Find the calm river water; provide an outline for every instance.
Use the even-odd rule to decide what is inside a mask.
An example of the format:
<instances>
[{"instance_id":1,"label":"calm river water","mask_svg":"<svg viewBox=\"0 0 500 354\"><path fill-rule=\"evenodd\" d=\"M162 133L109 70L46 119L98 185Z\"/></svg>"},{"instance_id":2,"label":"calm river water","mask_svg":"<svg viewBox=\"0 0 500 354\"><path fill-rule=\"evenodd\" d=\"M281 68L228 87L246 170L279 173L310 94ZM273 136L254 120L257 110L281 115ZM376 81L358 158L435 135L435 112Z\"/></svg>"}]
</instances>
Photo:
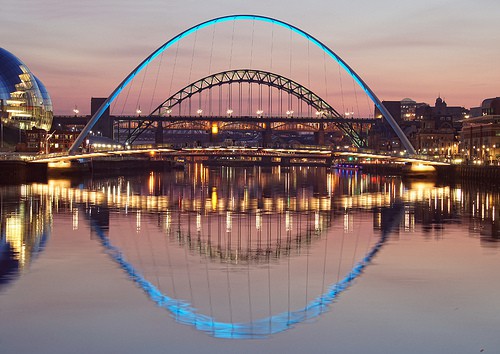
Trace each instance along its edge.
<instances>
[{"instance_id":1,"label":"calm river water","mask_svg":"<svg viewBox=\"0 0 500 354\"><path fill-rule=\"evenodd\" d=\"M426 181L406 181L398 177L368 175L358 172L311 168L282 169L207 167L189 164L184 171L156 172L127 176L72 180L54 179L45 184L0 186L1 227L0 258L0 352L5 353L241 353L245 352L280 353L500 353L500 235L499 226L500 192L475 185L449 185Z\"/></svg>"}]
</instances>

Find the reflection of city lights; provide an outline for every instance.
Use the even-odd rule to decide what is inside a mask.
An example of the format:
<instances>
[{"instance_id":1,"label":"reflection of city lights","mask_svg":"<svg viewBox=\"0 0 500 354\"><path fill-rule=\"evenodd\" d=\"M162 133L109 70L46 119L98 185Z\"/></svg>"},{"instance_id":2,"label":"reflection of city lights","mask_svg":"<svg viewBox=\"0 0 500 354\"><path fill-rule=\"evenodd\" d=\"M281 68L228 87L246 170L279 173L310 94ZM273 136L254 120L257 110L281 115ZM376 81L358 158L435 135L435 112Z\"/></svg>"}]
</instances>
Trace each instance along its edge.
<instances>
[{"instance_id":1,"label":"reflection of city lights","mask_svg":"<svg viewBox=\"0 0 500 354\"><path fill-rule=\"evenodd\" d=\"M175 188L158 188L157 193L166 191L166 195L153 196L154 181L159 187L158 180L149 175L148 186L139 185L137 189L146 188L140 193L133 194L135 180L129 183L125 178L115 181L109 180L95 184L91 190L53 183L49 186L35 184L24 188L23 195L29 198L37 192L47 196L56 210L69 211L73 219L73 229L77 229L79 221L78 208L85 210L93 204L116 210L130 209L136 212L137 233L142 231L142 213L147 213L149 222L149 213L158 213L162 228L170 233L172 217L175 224L176 234L185 239L187 234L194 229L195 221L199 239L206 241L207 235L214 232L214 224L209 228L206 223L215 216L219 226L215 230L220 233L238 231L231 235L224 235L220 238L224 247L229 245L230 250L224 253L224 258L231 254L229 259L242 261L246 245L253 248L261 238L263 247L279 247L283 239L277 239L284 230L291 236L299 238L312 231L320 232L330 227L333 211L345 210L342 221L344 232L351 233L358 224L358 214L361 209L365 212L391 206L396 200L400 200L406 205L400 231L415 232L415 224L423 222L420 213L438 213L444 220L462 216L462 209L474 213L475 231L483 228L483 223L497 220L495 205L497 198L497 193L466 193L462 190L448 187L435 187L434 183L428 181L402 182L398 179L384 178L375 179L361 175L340 176L333 172L322 177L320 188L304 187L304 177L310 178L306 167L291 172L285 171L281 179L271 173L242 174L232 169L222 170L222 176L215 172L208 178L209 171L200 164L189 167L195 176L184 173L175 173ZM238 243L243 246L236 255L236 238L254 232L251 241ZM186 186L186 176L197 181L196 187L189 192L179 186ZM381 228L382 220L381 212L374 212L373 226ZM30 253L30 247L21 243L18 254ZM30 206L27 218L36 218L38 211ZM199 179L207 179L204 187L198 184ZM126 188L128 198L120 198L120 192L124 194ZM248 229L240 227L240 222L249 224ZM289 184L289 193L282 193ZM210 252L205 244L204 252ZM270 192L262 193L263 188ZM192 223L189 230L188 221ZM225 180L232 182L226 185Z\"/></svg>"},{"instance_id":2,"label":"reflection of city lights","mask_svg":"<svg viewBox=\"0 0 500 354\"><path fill-rule=\"evenodd\" d=\"M201 233L201 227L202 229L201 222L201 215L199 211L196 216L196 226L198 234L200 231Z\"/></svg>"},{"instance_id":3,"label":"reflection of city lights","mask_svg":"<svg viewBox=\"0 0 500 354\"><path fill-rule=\"evenodd\" d=\"M170 211L167 210L166 212L164 224L165 230L167 233L170 232L171 226L171 215Z\"/></svg>"},{"instance_id":4,"label":"reflection of city lights","mask_svg":"<svg viewBox=\"0 0 500 354\"><path fill-rule=\"evenodd\" d=\"M231 232L232 228L232 220L231 211L227 211L226 214L226 232Z\"/></svg>"},{"instance_id":5,"label":"reflection of city lights","mask_svg":"<svg viewBox=\"0 0 500 354\"><path fill-rule=\"evenodd\" d=\"M139 210L137 210L136 215L136 232L140 232L141 228L141 211Z\"/></svg>"},{"instance_id":6,"label":"reflection of city lights","mask_svg":"<svg viewBox=\"0 0 500 354\"><path fill-rule=\"evenodd\" d=\"M149 182L148 180L149 184L148 182L149 188L149 193L151 196L154 192L154 175L152 171L149 176Z\"/></svg>"},{"instance_id":7,"label":"reflection of city lights","mask_svg":"<svg viewBox=\"0 0 500 354\"><path fill-rule=\"evenodd\" d=\"M407 206L406 208L405 206L404 215L404 227L406 232L410 231L410 211Z\"/></svg>"},{"instance_id":8,"label":"reflection of city lights","mask_svg":"<svg viewBox=\"0 0 500 354\"><path fill-rule=\"evenodd\" d=\"M24 267L26 261L25 256L26 256L25 251L23 239L23 227L22 222L19 216L15 215L7 218L5 222L5 236L6 240L10 245L13 249L15 254L15 258L20 262L21 268Z\"/></svg>"},{"instance_id":9,"label":"reflection of city lights","mask_svg":"<svg viewBox=\"0 0 500 354\"><path fill-rule=\"evenodd\" d=\"M211 202L212 210L215 211L217 210L217 203L218 199L217 192L217 188L215 187L212 188Z\"/></svg>"},{"instance_id":10,"label":"reflection of city lights","mask_svg":"<svg viewBox=\"0 0 500 354\"><path fill-rule=\"evenodd\" d=\"M344 228L344 232L349 232L350 230L349 214L347 213L345 213L344 216L344 225L343 223Z\"/></svg>"},{"instance_id":11,"label":"reflection of city lights","mask_svg":"<svg viewBox=\"0 0 500 354\"><path fill-rule=\"evenodd\" d=\"M72 226L73 230L78 230L79 224L79 218L78 208L74 208L76 209L73 209L72 222Z\"/></svg>"},{"instance_id":12,"label":"reflection of city lights","mask_svg":"<svg viewBox=\"0 0 500 354\"><path fill-rule=\"evenodd\" d=\"M256 228L259 232L261 230L262 226L262 222L261 209L257 209L256 214Z\"/></svg>"}]
</instances>

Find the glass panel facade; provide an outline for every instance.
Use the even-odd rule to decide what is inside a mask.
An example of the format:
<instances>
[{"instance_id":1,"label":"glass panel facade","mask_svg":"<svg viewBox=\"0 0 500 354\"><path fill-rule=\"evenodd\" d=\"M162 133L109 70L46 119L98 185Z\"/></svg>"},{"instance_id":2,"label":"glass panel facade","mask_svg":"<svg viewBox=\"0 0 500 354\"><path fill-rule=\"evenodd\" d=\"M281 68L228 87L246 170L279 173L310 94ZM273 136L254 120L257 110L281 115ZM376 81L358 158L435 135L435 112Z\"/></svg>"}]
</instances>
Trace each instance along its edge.
<instances>
[{"instance_id":1,"label":"glass panel facade","mask_svg":"<svg viewBox=\"0 0 500 354\"><path fill-rule=\"evenodd\" d=\"M35 77L24 63L11 53L0 47L0 100L1 118L4 124L10 126L20 129L28 130L34 127L40 129L49 130L52 123L53 113L52 103L49 94L45 87L39 79Z\"/></svg>"}]
</instances>

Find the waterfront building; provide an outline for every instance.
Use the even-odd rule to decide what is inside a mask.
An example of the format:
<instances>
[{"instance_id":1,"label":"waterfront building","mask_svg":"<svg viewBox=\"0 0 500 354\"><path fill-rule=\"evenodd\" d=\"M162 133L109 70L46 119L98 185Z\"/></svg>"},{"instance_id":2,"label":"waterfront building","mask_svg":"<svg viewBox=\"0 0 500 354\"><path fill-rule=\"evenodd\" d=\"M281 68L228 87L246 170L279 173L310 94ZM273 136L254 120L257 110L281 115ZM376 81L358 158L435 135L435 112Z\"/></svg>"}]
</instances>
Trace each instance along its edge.
<instances>
[{"instance_id":1,"label":"waterfront building","mask_svg":"<svg viewBox=\"0 0 500 354\"><path fill-rule=\"evenodd\" d=\"M16 150L24 152L50 153L67 151L76 139L80 132L57 129L54 129L49 132L42 129L34 128L25 132L25 140L21 143L17 144Z\"/></svg>"},{"instance_id":2,"label":"waterfront building","mask_svg":"<svg viewBox=\"0 0 500 354\"><path fill-rule=\"evenodd\" d=\"M405 98L400 101L382 101L382 103L396 121L410 141L415 147L415 137L420 125L420 123L416 121L416 108L427 104L423 103L418 103L410 98ZM370 147L379 151L400 151L401 142L383 116L379 109L375 106L374 116L381 119L380 123L375 124L371 130L368 138Z\"/></svg>"},{"instance_id":3,"label":"waterfront building","mask_svg":"<svg viewBox=\"0 0 500 354\"><path fill-rule=\"evenodd\" d=\"M461 132L461 139L462 145L461 152L466 157L467 161L476 164L500 164L500 97L486 99L482 102L481 109L481 116L467 118L463 120L463 126Z\"/></svg>"},{"instance_id":4,"label":"waterfront building","mask_svg":"<svg viewBox=\"0 0 500 354\"><path fill-rule=\"evenodd\" d=\"M420 129L416 135L416 148L418 153L447 158L451 158L459 154L459 132L461 128L462 121L466 118L469 112L464 107L450 106L439 96L435 102L435 106L425 105L421 105L416 108L416 119L422 122Z\"/></svg>"},{"instance_id":5,"label":"waterfront building","mask_svg":"<svg viewBox=\"0 0 500 354\"><path fill-rule=\"evenodd\" d=\"M47 90L43 84L29 69L22 61L11 53L0 47L0 110L2 124L3 126L26 131L33 128L49 130L53 117L53 111L51 99Z\"/></svg>"}]
</instances>

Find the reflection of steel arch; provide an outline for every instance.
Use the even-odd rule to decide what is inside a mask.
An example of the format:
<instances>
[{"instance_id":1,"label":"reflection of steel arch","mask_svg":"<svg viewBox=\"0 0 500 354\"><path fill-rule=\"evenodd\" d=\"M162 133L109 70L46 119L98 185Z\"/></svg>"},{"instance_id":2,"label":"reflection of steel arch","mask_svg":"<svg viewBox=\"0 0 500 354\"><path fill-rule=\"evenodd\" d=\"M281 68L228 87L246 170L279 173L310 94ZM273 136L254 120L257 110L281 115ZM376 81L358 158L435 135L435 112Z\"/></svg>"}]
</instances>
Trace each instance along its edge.
<instances>
[{"instance_id":1,"label":"reflection of steel arch","mask_svg":"<svg viewBox=\"0 0 500 354\"><path fill-rule=\"evenodd\" d=\"M150 115L140 122L138 126L130 135L127 139L126 143L130 144L134 142L137 137L153 124L154 120L148 118L154 116L158 116L162 113L162 109L171 110L175 107L181 105L184 100L189 99L193 96L211 88L234 83L254 83L271 87L287 93L303 101L321 114L318 118L318 123L294 123L289 129L294 130L292 127L297 125L304 126L309 131L316 131L313 125L318 125L322 117L327 118L343 118L333 107L312 91L298 83L290 79L277 74L265 71L248 69L241 69L239 70L229 70L207 76L188 85L172 95L159 105ZM349 124L338 122L336 123L328 123L335 125L347 135L356 146L361 147L364 145L364 141L356 131L350 128ZM255 130L265 130L263 125L258 124ZM282 126L279 130L286 130ZM202 116L199 121L203 121Z\"/></svg>"},{"instance_id":2,"label":"reflection of steel arch","mask_svg":"<svg viewBox=\"0 0 500 354\"><path fill-rule=\"evenodd\" d=\"M230 15L209 20L196 25L182 32L165 43L156 50L145 59L122 81L101 106L92 117L73 144L69 149L69 153L75 153L87 135L109 106L137 74L159 55L167 49L185 37L203 28L219 23L238 20L250 20L268 22L285 28L302 36L317 46L340 65L356 82L365 92L374 103L393 129L401 141L406 150L411 154L416 154L416 151L395 120L375 94L354 70L342 59L324 44L306 32L288 23L269 17L254 15Z\"/></svg>"},{"instance_id":3,"label":"reflection of steel arch","mask_svg":"<svg viewBox=\"0 0 500 354\"><path fill-rule=\"evenodd\" d=\"M194 254L198 254L213 261L221 260L235 265L248 264L256 264L268 262L272 259L278 259L282 257L289 257L293 254L299 254L301 249L307 245L322 238L322 231L332 228L334 218L338 218L341 214L335 214L331 211L316 211L311 209L299 211L271 212L263 213L259 211L251 211L244 213L235 213L230 215L231 225L228 230L227 217L220 214L204 214L202 223L210 225L209 218L213 224L222 224L222 231L227 237L216 237L206 230L199 231L195 234L191 231L189 223L173 227L165 227L164 223L160 226L171 231L166 233L166 237L180 246L185 246ZM260 219L264 227L255 230L254 237L242 237L241 232L232 232L231 229L238 230L247 229L248 218ZM272 230L266 226L270 221L271 217L275 217ZM291 228L292 223L296 225L293 234ZM218 220L222 217L226 218L226 222ZM323 220L316 225L316 220ZM190 213L198 214L198 211Z\"/></svg>"}]
</instances>

